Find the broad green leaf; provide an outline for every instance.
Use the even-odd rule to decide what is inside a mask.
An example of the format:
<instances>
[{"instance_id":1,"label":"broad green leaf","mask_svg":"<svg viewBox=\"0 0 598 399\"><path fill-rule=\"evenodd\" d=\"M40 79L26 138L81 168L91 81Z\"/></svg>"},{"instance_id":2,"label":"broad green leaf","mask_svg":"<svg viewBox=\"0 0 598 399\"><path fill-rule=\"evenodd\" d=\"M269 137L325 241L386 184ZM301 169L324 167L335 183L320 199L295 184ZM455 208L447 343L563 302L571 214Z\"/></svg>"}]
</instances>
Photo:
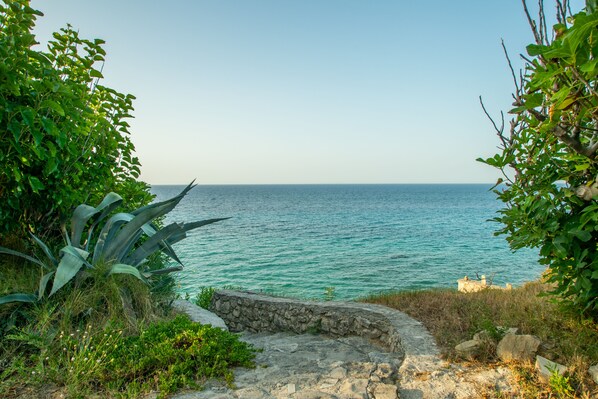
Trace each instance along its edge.
<instances>
[{"instance_id":1,"label":"broad green leaf","mask_svg":"<svg viewBox=\"0 0 598 399\"><path fill-rule=\"evenodd\" d=\"M65 112L61 105L55 101L49 99L45 100L41 103L41 107L43 107L50 108L61 116L65 117Z\"/></svg>"},{"instance_id":2,"label":"broad green leaf","mask_svg":"<svg viewBox=\"0 0 598 399\"><path fill-rule=\"evenodd\" d=\"M37 301L37 297L35 295L22 293L18 293L14 294L10 294L2 297L0 297L0 305L10 303L16 302L33 303Z\"/></svg>"},{"instance_id":3,"label":"broad green leaf","mask_svg":"<svg viewBox=\"0 0 598 399\"><path fill-rule=\"evenodd\" d=\"M570 234L576 237L582 241L584 242L588 242L592 237L590 233L587 231L583 230L579 230L575 229L576 230L570 230L569 233Z\"/></svg>"},{"instance_id":4,"label":"broad green leaf","mask_svg":"<svg viewBox=\"0 0 598 399\"><path fill-rule=\"evenodd\" d=\"M526 48L528 55L533 56L541 55L542 54L546 51L547 51L549 47L533 44L529 44Z\"/></svg>"},{"instance_id":5,"label":"broad green leaf","mask_svg":"<svg viewBox=\"0 0 598 399\"><path fill-rule=\"evenodd\" d=\"M590 165L589 163L584 163L576 165L575 166L575 170L578 171L582 171L588 169Z\"/></svg>"},{"instance_id":6,"label":"broad green leaf","mask_svg":"<svg viewBox=\"0 0 598 399\"><path fill-rule=\"evenodd\" d=\"M34 193L37 193L45 188L44 184L36 177L34 176L29 176L28 178L29 184L31 188Z\"/></svg>"},{"instance_id":7,"label":"broad green leaf","mask_svg":"<svg viewBox=\"0 0 598 399\"><path fill-rule=\"evenodd\" d=\"M92 77L99 78L103 78L103 76L101 72L97 70L93 69L91 69L90 72L90 76Z\"/></svg>"}]
</instances>

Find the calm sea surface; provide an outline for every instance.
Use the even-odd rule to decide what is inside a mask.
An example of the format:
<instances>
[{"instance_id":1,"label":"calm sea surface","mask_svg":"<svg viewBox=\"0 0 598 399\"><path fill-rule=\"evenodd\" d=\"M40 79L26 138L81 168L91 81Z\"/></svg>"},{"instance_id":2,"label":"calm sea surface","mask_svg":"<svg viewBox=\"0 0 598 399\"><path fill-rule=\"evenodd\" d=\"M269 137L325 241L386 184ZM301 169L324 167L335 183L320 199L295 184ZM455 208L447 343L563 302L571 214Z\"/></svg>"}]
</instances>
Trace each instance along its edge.
<instances>
[{"instance_id":1,"label":"calm sea surface","mask_svg":"<svg viewBox=\"0 0 598 399\"><path fill-rule=\"evenodd\" d=\"M456 287L456 280L464 276L493 275L495 283L511 282L515 285L537 278L544 268L536 262L536 252L530 250L511 252L504 237L492 235L500 225L486 220L494 217L501 204L486 185L243 185L237 186L196 186L169 216L168 221L191 221L217 217L233 217L228 220L197 229L175 247L186 268L177 275L181 291L194 295L200 287L211 286L215 287L232 286L303 298L323 298L328 287L334 287L335 299L355 298L382 291L419 289L434 287ZM154 186L152 190L160 201L179 193L183 186Z\"/></svg>"}]
</instances>

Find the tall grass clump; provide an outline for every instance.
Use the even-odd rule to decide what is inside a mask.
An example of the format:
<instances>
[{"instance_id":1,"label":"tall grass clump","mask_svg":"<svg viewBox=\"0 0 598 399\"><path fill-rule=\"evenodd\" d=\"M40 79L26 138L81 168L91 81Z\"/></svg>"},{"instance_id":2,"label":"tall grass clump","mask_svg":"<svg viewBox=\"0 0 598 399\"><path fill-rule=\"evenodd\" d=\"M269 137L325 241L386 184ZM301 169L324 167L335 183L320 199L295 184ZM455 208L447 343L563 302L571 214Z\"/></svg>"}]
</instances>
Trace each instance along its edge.
<instances>
[{"instance_id":1,"label":"tall grass clump","mask_svg":"<svg viewBox=\"0 0 598 399\"><path fill-rule=\"evenodd\" d=\"M518 334L533 334L543 341L539 354L554 361L568 366L577 392L590 392L595 385L589 378L587 371L590 366L598 363L598 325L593 320L584 318L576 311L565 307L546 295L553 287L537 280L511 290L485 290L473 293L461 293L454 290L445 289L388 293L367 297L364 301L383 305L400 310L423 323L433 336L445 358L454 361L460 360L454 348L460 343L471 339L476 332L487 331L497 342L506 328L514 327L518 329ZM541 392L533 373L529 365L516 365L519 376L528 375L519 379L528 386L528 394L531 386ZM492 364L498 361L494 351L488 351L480 361Z\"/></svg>"}]
</instances>

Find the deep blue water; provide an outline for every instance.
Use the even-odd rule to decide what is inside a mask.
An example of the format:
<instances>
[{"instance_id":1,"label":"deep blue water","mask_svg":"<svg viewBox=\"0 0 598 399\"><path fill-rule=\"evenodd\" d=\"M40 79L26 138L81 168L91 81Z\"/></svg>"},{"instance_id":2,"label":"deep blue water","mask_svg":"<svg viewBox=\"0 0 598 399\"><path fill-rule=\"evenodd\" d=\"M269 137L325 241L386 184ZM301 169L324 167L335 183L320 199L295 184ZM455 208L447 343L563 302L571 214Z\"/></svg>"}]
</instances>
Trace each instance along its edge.
<instances>
[{"instance_id":1,"label":"deep blue water","mask_svg":"<svg viewBox=\"0 0 598 399\"><path fill-rule=\"evenodd\" d=\"M217 287L232 286L306 298L323 298L327 287L333 287L336 299L355 298L380 291L418 289L434 287L456 287L456 279L477 274L494 275L495 283L511 282L515 285L538 278L544 268L537 263L537 253L531 250L511 252L504 236L492 236L499 224L487 221L493 217L501 205L487 185L242 185L238 186L196 186L168 217L166 221L190 221L218 217L233 217L228 220L200 228L174 247L186 267L177 277L181 291L194 295L200 287L209 286ZM152 190L160 200L176 195L183 186L154 186Z\"/></svg>"}]
</instances>

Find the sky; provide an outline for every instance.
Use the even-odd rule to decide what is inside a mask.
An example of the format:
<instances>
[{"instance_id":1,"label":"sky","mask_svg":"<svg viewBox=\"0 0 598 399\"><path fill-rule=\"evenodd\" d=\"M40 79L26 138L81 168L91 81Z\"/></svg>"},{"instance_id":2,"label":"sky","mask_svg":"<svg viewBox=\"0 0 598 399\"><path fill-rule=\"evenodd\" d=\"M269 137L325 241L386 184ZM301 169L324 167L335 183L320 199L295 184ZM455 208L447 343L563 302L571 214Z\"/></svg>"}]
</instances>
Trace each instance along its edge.
<instances>
[{"instance_id":1,"label":"sky","mask_svg":"<svg viewBox=\"0 0 598 399\"><path fill-rule=\"evenodd\" d=\"M519 0L406 1L398 0L179 0L175 2L130 0L32 0L31 5L46 15L38 20L35 34L43 47L52 34L70 22L83 38L104 38L107 55L101 84L137 96L130 132L142 165L141 179L152 184L185 184L196 178L199 184L338 184L361 183L493 183L500 173L474 159L494 155L499 142L479 103L480 94L493 117L510 109L513 84L500 44L503 38L517 68L522 65L518 56L533 39ZM574 12L581 9L583 1L571 1ZM553 3L545 1L548 14L552 15Z\"/></svg>"}]
</instances>

